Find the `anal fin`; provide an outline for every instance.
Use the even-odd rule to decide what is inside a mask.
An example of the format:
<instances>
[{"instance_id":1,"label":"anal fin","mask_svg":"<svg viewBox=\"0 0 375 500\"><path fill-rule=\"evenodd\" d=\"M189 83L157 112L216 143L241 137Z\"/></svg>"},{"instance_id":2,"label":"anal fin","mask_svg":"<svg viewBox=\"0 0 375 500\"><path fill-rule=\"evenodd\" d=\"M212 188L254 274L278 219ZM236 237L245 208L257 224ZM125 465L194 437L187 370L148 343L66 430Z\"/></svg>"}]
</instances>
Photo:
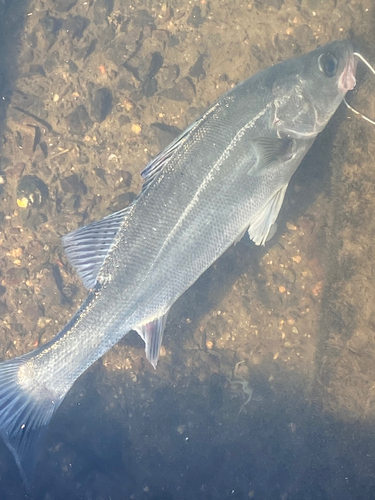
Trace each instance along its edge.
<instances>
[{"instance_id":1,"label":"anal fin","mask_svg":"<svg viewBox=\"0 0 375 500\"><path fill-rule=\"evenodd\" d=\"M140 325L134 328L138 333L142 339L145 343L145 348L146 356L149 361L155 369L159 358L161 344L162 342L163 333L165 326L168 312L162 316L155 319L143 325Z\"/></svg>"}]
</instances>

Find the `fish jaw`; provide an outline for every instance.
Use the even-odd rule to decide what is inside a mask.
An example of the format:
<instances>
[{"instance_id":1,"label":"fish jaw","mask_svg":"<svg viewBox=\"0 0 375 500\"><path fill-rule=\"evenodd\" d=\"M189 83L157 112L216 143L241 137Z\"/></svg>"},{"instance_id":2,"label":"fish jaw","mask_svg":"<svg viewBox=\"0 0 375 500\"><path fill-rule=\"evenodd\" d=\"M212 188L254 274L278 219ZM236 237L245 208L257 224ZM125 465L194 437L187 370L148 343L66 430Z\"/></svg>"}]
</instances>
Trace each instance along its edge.
<instances>
[{"instance_id":1,"label":"fish jaw","mask_svg":"<svg viewBox=\"0 0 375 500\"><path fill-rule=\"evenodd\" d=\"M338 82L338 89L345 93L350 90L353 90L356 84L356 80L355 76L357 64L357 61L354 56L353 51L349 57L347 62L341 75Z\"/></svg>"}]
</instances>

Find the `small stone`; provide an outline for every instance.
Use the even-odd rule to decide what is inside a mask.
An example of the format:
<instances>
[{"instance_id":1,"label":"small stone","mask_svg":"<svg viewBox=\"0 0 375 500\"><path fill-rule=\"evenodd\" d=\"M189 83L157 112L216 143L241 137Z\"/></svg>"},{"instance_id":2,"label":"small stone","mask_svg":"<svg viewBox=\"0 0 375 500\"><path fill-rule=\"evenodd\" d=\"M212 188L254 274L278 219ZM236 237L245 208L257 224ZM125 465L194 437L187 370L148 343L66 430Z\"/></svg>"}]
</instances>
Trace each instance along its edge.
<instances>
[{"instance_id":1,"label":"small stone","mask_svg":"<svg viewBox=\"0 0 375 500\"><path fill-rule=\"evenodd\" d=\"M302 259L300 255L295 255L297 256L293 256L292 259L292 260L298 264L300 263Z\"/></svg>"},{"instance_id":2,"label":"small stone","mask_svg":"<svg viewBox=\"0 0 375 500\"><path fill-rule=\"evenodd\" d=\"M207 340L206 343L206 347L209 351L210 350L212 349L214 344L213 343L211 340Z\"/></svg>"},{"instance_id":3,"label":"small stone","mask_svg":"<svg viewBox=\"0 0 375 500\"><path fill-rule=\"evenodd\" d=\"M132 132L136 134L140 134L142 130L141 125L137 124L132 124L131 129Z\"/></svg>"},{"instance_id":4,"label":"small stone","mask_svg":"<svg viewBox=\"0 0 375 500\"><path fill-rule=\"evenodd\" d=\"M20 199L17 199L17 205L21 208L27 208L28 204L28 199L25 197L24 197Z\"/></svg>"},{"instance_id":5,"label":"small stone","mask_svg":"<svg viewBox=\"0 0 375 500\"><path fill-rule=\"evenodd\" d=\"M288 230L292 231L296 231L297 229L297 227L293 224L289 222L287 222L286 225Z\"/></svg>"},{"instance_id":6,"label":"small stone","mask_svg":"<svg viewBox=\"0 0 375 500\"><path fill-rule=\"evenodd\" d=\"M286 292L286 288L283 286L279 286L279 292L282 294Z\"/></svg>"},{"instance_id":7,"label":"small stone","mask_svg":"<svg viewBox=\"0 0 375 500\"><path fill-rule=\"evenodd\" d=\"M161 357L165 357L167 353L166 350L165 346L161 346L160 348L159 355Z\"/></svg>"}]
</instances>

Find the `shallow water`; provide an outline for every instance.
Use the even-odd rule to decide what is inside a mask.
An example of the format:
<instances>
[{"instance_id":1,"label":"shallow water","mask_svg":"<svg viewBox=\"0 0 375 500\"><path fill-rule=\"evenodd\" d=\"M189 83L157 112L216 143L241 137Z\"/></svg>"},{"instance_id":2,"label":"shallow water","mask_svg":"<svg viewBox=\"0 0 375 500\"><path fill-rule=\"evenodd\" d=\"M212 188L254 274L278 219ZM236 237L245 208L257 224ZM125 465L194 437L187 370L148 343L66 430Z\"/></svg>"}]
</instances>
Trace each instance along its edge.
<instances>
[{"instance_id":1,"label":"shallow water","mask_svg":"<svg viewBox=\"0 0 375 500\"><path fill-rule=\"evenodd\" d=\"M155 372L146 360L142 343L134 333L126 337L77 382L53 420L29 499L135 499L150 500L225 499L372 499L375 495L375 316L374 249L375 219L374 128L341 107L315 144L291 182L279 220L279 232L264 248L258 248L245 239L222 256L176 304L169 315L160 362ZM148 2L51 0L24 2L0 1L0 87L1 91L0 222L1 295L0 352L2 360L27 352L53 337L77 309L86 292L63 254L59 237L69 231L129 204L141 188L140 169L224 91L261 69L337 38L351 37L360 52L374 62L374 7L370 1L281 0L186 2ZM0 498L26 498L18 471L6 447L0 443ZM358 89L352 100L370 116L375 117L371 83L360 69Z\"/></svg>"}]
</instances>

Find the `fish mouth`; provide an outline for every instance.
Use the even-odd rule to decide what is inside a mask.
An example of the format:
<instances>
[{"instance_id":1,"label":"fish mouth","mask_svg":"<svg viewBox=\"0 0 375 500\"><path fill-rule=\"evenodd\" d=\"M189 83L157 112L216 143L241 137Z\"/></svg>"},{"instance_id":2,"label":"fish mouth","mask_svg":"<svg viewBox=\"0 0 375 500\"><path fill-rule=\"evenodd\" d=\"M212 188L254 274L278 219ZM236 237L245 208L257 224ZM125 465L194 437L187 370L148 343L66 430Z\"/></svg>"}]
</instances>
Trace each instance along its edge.
<instances>
[{"instance_id":1,"label":"fish mouth","mask_svg":"<svg viewBox=\"0 0 375 500\"><path fill-rule=\"evenodd\" d=\"M352 51L349 55L348 59L341 75L338 82L338 88L345 93L350 90L353 90L356 84L355 71L356 73L357 62Z\"/></svg>"}]
</instances>

